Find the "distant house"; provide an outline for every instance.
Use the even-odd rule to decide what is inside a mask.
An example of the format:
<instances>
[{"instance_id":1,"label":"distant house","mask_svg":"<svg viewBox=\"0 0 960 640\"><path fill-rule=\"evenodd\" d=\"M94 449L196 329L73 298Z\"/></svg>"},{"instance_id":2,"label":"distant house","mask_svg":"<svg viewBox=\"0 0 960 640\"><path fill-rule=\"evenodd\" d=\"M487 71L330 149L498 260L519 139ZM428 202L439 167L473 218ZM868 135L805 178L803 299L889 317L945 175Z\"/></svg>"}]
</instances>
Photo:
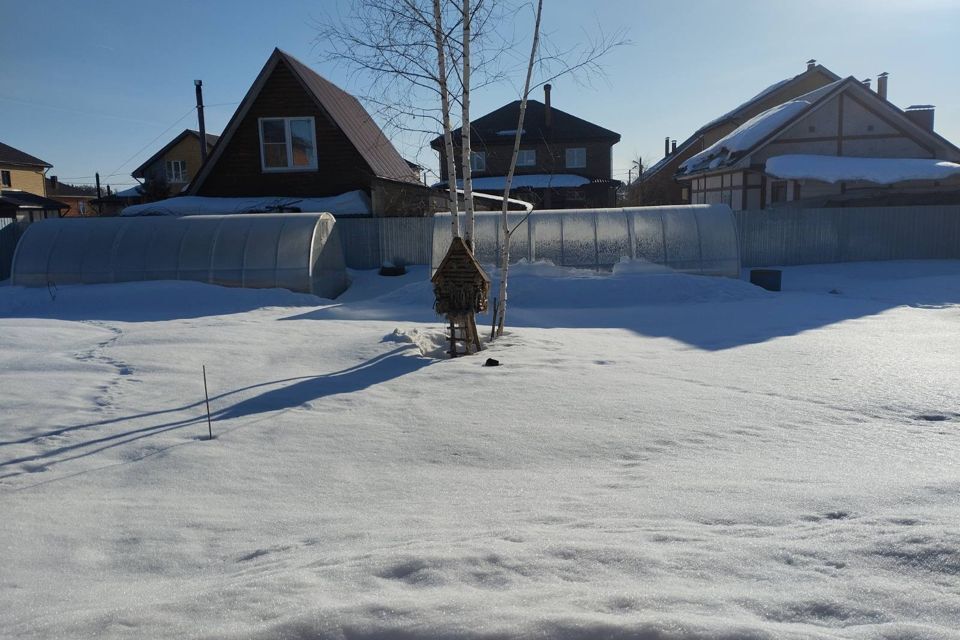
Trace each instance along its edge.
<instances>
[{"instance_id":1,"label":"distant house","mask_svg":"<svg viewBox=\"0 0 960 640\"><path fill-rule=\"evenodd\" d=\"M38 158L0 142L0 189L10 189L22 191L41 196L46 196L45 173L52 165Z\"/></svg>"},{"instance_id":2,"label":"distant house","mask_svg":"<svg viewBox=\"0 0 960 640\"><path fill-rule=\"evenodd\" d=\"M935 133L933 106L915 106L902 111L886 99L887 75L880 76L876 92L854 77L838 80L763 111L679 165L675 176L688 191L690 203L726 203L734 209L761 209L773 206L826 206L960 203L960 148Z\"/></svg>"},{"instance_id":3,"label":"distant house","mask_svg":"<svg viewBox=\"0 0 960 640\"><path fill-rule=\"evenodd\" d=\"M621 140L619 134L555 108L551 103L551 85L545 85L544 102L528 99L519 154L511 190L511 197L528 201L537 208L615 207L617 188L621 182L612 179L612 146ZM514 101L471 122L471 173L474 191L501 196L511 159L519 116L520 101ZM440 156L441 187L449 180L443 135L431 140L431 146ZM452 132L458 172L462 145L462 128ZM462 176L457 173L458 186L462 184Z\"/></svg>"},{"instance_id":4,"label":"distant house","mask_svg":"<svg viewBox=\"0 0 960 640\"><path fill-rule=\"evenodd\" d=\"M642 177L631 185L628 197L634 204L651 205L668 205L685 204L690 202L689 190L674 178L682 163L710 146L749 120L770 108L829 84L838 81L840 77L814 60L809 60L804 72L773 84L742 104L705 124L677 146L676 140L671 143L670 137L665 139L664 156L642 173Z\"/></svg>"},{"instance_id":5,"label":"distant house","mask_svg":"<svg viewBox=\"0 0 960 640\"><path fill-rule=\"evenodd\" d=\"M96 215L96 211L90 203L97 197L95 191L78 187L60 182L56 176L46 177L46 196L69 206L62 214L63 217L80 217Z\"/></svg>"},{"instance_id":6,"label":"distant house","mask_svg":"<svg viewBox=\"0 0 960 640\"><path fill-rule=\"evenodd\" d=\"M329 198L350 192L358 192L363 197L350 200L366 204L346 213L385 215L423 215L429 211L430 190L418 181L415 170L400 155L358 100L283 51L275 49L231 119L208 159L189 185L188 195L224 198L270 198L281 202L284 209L295 208L298 199Z\"/></svg>"},{"instance_id":7,"label":"distant house","mask_svg":"<svg viewBox=\"0 0 960 640\"><path fill-rule=\"evenodd\" d=\"M186 129L168 143L132 172L133 177L148 184L152 183L166 184L168 195L178 195L185 189L202 165L202 153L200 135L198 131ZM207 153L211 152L220 136L205 133Z\"/></svg>"}]
</instances>

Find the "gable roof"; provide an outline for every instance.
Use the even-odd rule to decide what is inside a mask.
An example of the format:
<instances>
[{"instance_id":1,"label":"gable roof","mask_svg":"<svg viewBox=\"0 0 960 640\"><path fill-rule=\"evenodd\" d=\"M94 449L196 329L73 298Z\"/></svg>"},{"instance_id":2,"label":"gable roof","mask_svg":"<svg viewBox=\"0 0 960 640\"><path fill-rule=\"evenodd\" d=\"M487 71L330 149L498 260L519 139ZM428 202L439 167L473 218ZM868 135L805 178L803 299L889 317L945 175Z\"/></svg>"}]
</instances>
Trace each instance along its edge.
<instances>
[{"instance_id":1,"label":"gable roof","mask_svg":"<svg viewBox=\"0 0 960 640\"><path fill-rule=\"evenodd\" d=\"M772 84L745 102L698 128L693 134L680 144L675 152L665 156L643 173L643 178L648 179L670 164L679 154L684 152L700 139L707 130L732 122L736 123L760 103L778 91L788 89L791 85L800 83L814 75L822 75L832 83L842 79L838 75L822 65L816 64L809 67L801 73Z\"/></svg>"},{"instance_id":2,"label":"gable roof","mask_svg":"<svg viewBox=\"0 0 960 640\"><path fill-rule=\"evenodd\" d=\"M447 275L445 272L449 263L459 263L459 267L469 267L487 283L491 282L490 277L477 260L466 244L465 240L460 235L452 238L450 247L431 278L431 282L436 282Z\"/></svg>"},{"instance_id":3,"label":"gable roof","mask_svg":"<svg viewBox=\"0 0 960 640\"><path fill-rule=\"evenodd\" d=\"M872 104L896 121L899 128L910 133L915 140L930 143L960 157L960 148L934 132L922 128L908 118L902 110L866 87L858 80L852 76L815 90L804 95L771 108L749 120L735 130L706 149L691 157L680 166L678 175L687 175L712 171L731 166L765 146L775 139L777 135L791 126L801 118L841 93L849 93L868 104Z\"/></svg>"},{"instance_id":4,"label":"gable roof","mask_svg":"<svg viewBox=\"0 0 960 640\"><path fill-rule=\"evenodd\" d=\"M8 145L0 143L0 163L13 165L32 166L46 168L51 168L52 165L42 160Z\"/></svg>"},{"instance_id":5,"label":"gable roof","mask_svg":"<svg viewBox=\"0 0 960 640\"><path fill-rule=\"evenodd\" d=\"M528 143L546 140L599 140L617 142L621 139L620 134L563 111L551 106L551 127L547 127L545 122L546 106L540 101L528 99L524 120L524 128L520 141ZM471 122L471 139L482 144L492 144L498 142L512 145L516 131L521 101L517 99ZM431 140L431 146L438 151L445 144L441 135ZM462 137L462 126L452 132L455 145L460 145Z\"/></svg>"},{"instance_id":6,"label":"gable roof","mask_svg":"<svg viewBox=\"0 0 960 640\"><path fill-rule=\"evenodd\" d=\"M284 63L296 77L304 89L317 105L346 136L367 164L375 177L420 184L413 171L356 98L324 78L295 58L276 47L229 122L213 152L189 186L188 192L192 194L199 188L219 159L278 64Z\"/></svg>"},{"instance_id":7,"label":"gable roof","mask_svg":"<svg viewBox=\"0 0 960 640\"><path fill-rule=\"evenodd\" d=\"M134 178L143 179L145 170L183 140L189 136L196 138L199 144L200 132L190 129L186 129L140 165L131 174ZM214 134L205 133L208 153L214 146L220 137Z\"/></svg>"},{"instance_id":8,"label":"gable roof","mask_svg":"<svg viewBox=\"0 0 960 640\"><path fill-rule=\"evenodd\" d=\"M55 185L51 178L45 178L46 188L46 192L48 196L70 197L91 198L95 198L96 194L84 190L73 185L63 183L58 181Z\"/></svg>"}]
</instances>

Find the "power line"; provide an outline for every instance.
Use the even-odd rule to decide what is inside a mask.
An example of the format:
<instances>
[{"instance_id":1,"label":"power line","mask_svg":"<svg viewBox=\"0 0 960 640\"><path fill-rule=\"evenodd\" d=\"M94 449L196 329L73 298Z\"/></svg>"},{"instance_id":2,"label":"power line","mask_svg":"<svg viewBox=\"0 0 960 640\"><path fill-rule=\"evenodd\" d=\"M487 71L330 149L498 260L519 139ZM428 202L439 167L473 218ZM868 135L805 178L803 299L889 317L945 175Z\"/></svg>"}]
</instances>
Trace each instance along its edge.
<instances>
[{"instance_id":1,"label":"power line","mask_svg":"<svg viewBox=\"0 0 960 640\"><path fill-rule=\"evenodd\" d=\"M154 138L147 143L126 160L112 172L101 177L107 178L120 175L120 170L145 150L166 134L171 129L181 122L185 118L193 113L196 108L192 106L188 111L181 116Z\"/></svg>"}]
</instances>

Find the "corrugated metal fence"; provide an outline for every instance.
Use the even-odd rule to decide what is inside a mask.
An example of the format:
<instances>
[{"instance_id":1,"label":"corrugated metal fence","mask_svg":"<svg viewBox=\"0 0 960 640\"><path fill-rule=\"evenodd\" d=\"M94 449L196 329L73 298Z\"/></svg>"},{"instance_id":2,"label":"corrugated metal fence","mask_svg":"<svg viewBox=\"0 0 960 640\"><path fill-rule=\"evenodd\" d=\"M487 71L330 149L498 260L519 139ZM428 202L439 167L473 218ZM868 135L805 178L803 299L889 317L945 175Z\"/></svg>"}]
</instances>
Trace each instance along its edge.
<instances>
[{"instance_id":1,"label":"corrugated metal fence","mask_svg":"<svg viewBox=\"0 0 960 640\"><path fill-rule=\"evenodd\" d=\"M859 208L749 210L736 212L742 266L746 267L811 264L839 262L915 259L960 259L960 205L944 206L869 207Z\"/></svg>"},{"instance_id":2,"label":"corrugated metal fence","mask_svg":"<svg viewBox=\"0 0 960 640\"><path fill-rule=\"evenodd\" d=\"M344 251L344 255L347 267L355 269L367 269L378 268L387 260L396 264L413 265L427 265L431 264L433 236L433 218L428 217L374 218L354 219L341 217L336 222Z\"/></svg>"}]
</instances>

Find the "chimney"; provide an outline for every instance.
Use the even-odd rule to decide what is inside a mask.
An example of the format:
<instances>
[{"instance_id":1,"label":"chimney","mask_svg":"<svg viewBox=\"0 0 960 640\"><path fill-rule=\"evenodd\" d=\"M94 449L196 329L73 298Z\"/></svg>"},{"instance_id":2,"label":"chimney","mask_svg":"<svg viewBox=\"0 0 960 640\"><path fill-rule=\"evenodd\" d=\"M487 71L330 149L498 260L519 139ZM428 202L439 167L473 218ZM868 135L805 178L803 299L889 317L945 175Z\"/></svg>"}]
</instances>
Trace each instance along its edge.
<instances>
[{"instance_id":1,"label":"chimney","mask_svg":"<svg viewBox=\"0 0 960 640\"><path fill-rule=\"evenodd\" d=\"M207 145L205 129L204 110L202 91L202 80L196 78L195 82L195 93L196 97L200 144L201 158L201 163L205 162L207 157Z\"/></svg>"},{"instance_id":2,"label":"chimney","mask_svg":"<svg viewBox=\"0 0 960 640\"><path fill-rule=\"evenodd\" d=\"M664 152L665 157L670 155L670 138L668 135L665 139Z\"/></svg>"},{"instance_id":3,"label":"chimney","mask_svg":"<svg viewBox=\"0 0 960 640\"><path fill-rule=\"evenodd\" d=\"M807 70L811 70L815 67L817 63L816 59L811 59L807 61Z\"/></svg>"},{"instance_id":4,"label":"chimney","mask_svg":"<svg viewBox=\"0 0 960 640\"><path fill-rule=\"evenodd\" d=\"M887 99L888 79L888 72L884 72L878 75L877 92L880 98L885 100Z\"/></svg>"},{"instance_id":5,"label":"chimney","mask_svg":"<svg viewBox=\"0 0 960 640\"><path fill-rule=\"evenodd\" d=\"M55 175L51 175L53 176L49 176L50 184L51 188L55 191L57 190L58 184L58 177Z\"/></svg>"},{"instance_id":6,"label":"chimney","mask_svg":"<svg viewBox=\"0 0 960 640\"><path fill-rule=\"evenodd\" d=\"M871 89L871 78L867 78L861 81L864 87L869 90Z\"/></svg>"},{"instance_id":7,"label":"chimney","mask_svg":"<svg viewBox=\"0 0 960 640\"><path fill-rule=\"evenodd\" d=\"M671 154L675 153L676 151L677 146L677 142L676 140L672 140L671 143Z\"/></svg>"},{"instance_id":8,"label":"chimney","mask_svg":"<svg viewBox=\"0 0 960 640\"><path fill-rule=\"evenodd\" d=\"M932 132L934 128L934 119L935 109L934 105L911 105L906 109L905 114L913 123L928 131Z\"/></svg>"},{"instance_id":9,"label":"chimney","mask_svg":"<svg viewBox=\"0 0 960 640\"><path fill-rule=\"evenodd\" d=\"M549 84L544 84L544 99L545 109L544 114L545 126L549 128L552 126L551 91L552 86Z\"/></svg>"}]
</instances>

